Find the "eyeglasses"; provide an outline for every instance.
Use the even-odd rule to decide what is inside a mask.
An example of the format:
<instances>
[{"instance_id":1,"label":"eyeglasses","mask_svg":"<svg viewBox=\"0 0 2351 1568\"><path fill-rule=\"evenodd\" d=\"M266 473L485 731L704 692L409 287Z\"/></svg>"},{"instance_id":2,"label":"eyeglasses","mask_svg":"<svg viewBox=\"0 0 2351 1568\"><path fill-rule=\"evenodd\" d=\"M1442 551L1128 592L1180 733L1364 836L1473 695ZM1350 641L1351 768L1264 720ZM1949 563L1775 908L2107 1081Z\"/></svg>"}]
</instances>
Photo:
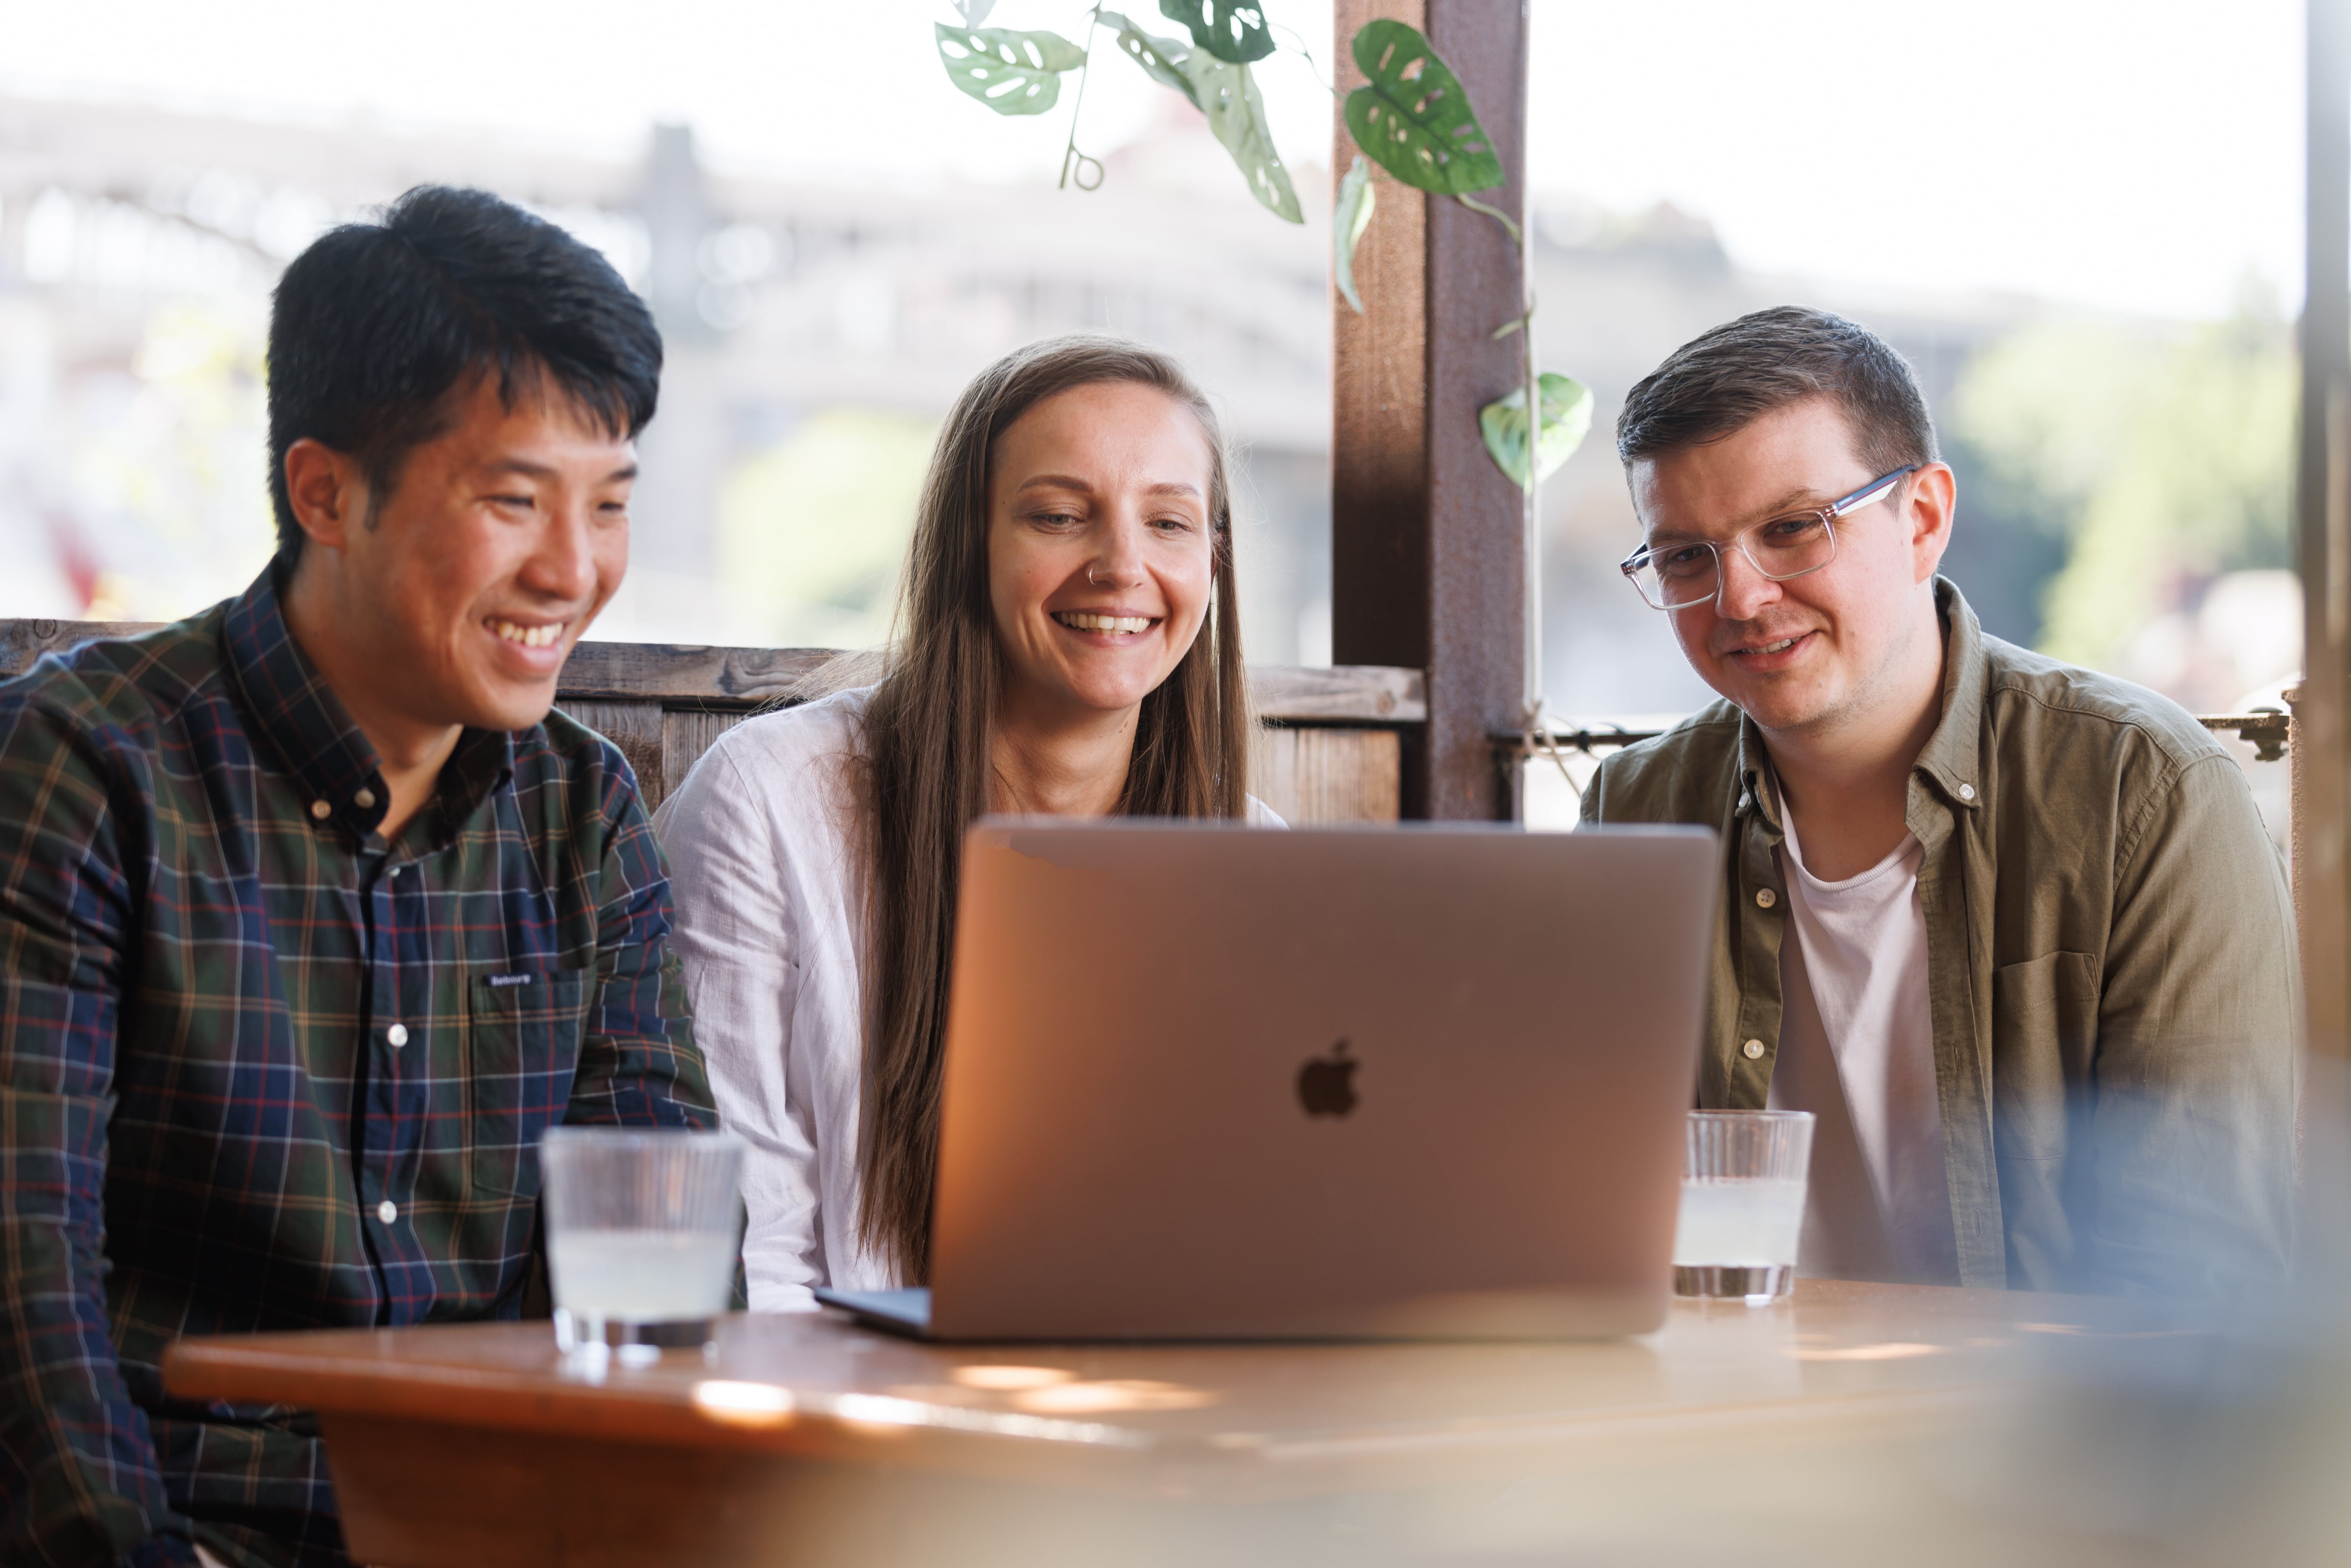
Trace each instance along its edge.
<instances>
[{"instance_id":1,"label":"eyeglasses","mask_svg":"<svg viewBox=\"0 0 2351 1568\"><path fill-rule=\"evenodd\" d=\"M1785 580L1822 570L1836 557L1834 520L1885 498L1919 465L1909 465L1885 475L1823 507L1755 524L1721 544L1706 540L1671 540L1640 547L1623 560L1619 568L1650 606L1667 611L1691 606L1718 597L1722 584L1721 549L1735 548L1765 580Z\"/></svg>"}]
</instances>

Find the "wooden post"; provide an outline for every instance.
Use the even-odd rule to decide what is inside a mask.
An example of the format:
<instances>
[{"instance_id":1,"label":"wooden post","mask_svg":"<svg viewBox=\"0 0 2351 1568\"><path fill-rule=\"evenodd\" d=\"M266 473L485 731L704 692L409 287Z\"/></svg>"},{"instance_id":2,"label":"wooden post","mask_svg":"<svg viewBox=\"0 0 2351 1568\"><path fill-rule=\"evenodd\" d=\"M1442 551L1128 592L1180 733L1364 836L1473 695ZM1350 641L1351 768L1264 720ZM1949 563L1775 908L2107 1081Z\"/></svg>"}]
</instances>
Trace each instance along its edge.
<instances>
[{"instance_id":1,"label":"wooden post","mask_svg":"<svg viewBox=\"0 0 2351 1568\"><path fill-rule=\"evenodd\" d=\"M1367 313L1359 317L1334 291L1333 662L1418 667L1426 671L1429 718L1420 734L1405 736L1401 804L1405 817L1491 820L1513 815L1514 797L1496 766L1491 733L1518 727L1523 695L1525 556L1519 490L1483 451L1477 412L1522 382L1519 344L1491 334L1520 313L1520 254L1499 225L1449 199L1426 196L1378 175L1375 214L1356 255L1355 274ZM1528 25L1523 0L1337 0L1334 70L1342 97L1364 82L1350 50L1354 33L1374 17L1390 16L1419 27L1463 81L1510 178L1506 186L1479 198L1523 220ZM1334 169L1343 174L1357 152L1341 111L1334 125Z\"/></svg>"},{"instance_id":2,"label":"wooden post","mask_svg":"<svg viewBox=\"0 0 2351 1568\"><path fill-rule=\"evenodd\" d=\"M2346 831L2351 829L2351 733L2346 726L2351 712L2351 7L2343 0L2311 0L2308 8L2306 303L2302 320L2302 398L2297 491L2301 568L2305 597L2305 673L2295 710L2296 780L2294 866L2309 1040L2314 1052L2340 1061L2351 1056L2351 864L2346 864Z\"/></svg>"}]
</instances>

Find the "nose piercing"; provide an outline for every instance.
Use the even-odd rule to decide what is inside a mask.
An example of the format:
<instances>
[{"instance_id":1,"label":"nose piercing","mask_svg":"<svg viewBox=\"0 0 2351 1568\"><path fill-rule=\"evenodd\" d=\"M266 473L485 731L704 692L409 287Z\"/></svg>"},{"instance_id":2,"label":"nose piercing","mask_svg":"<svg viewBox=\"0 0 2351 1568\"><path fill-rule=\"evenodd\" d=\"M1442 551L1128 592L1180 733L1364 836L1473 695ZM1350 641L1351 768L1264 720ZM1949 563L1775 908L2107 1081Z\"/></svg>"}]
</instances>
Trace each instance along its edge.
<instances>
[{"instance_id":1,"label":"nose piercing","mask_svg":"<svg viewBox=\"0 0 2351 1568\"><path fill-rule=\"evenodd\" d=\"M1101 587L1095 574L1097 562L1090 562L1086 570L1086 580L1090 586Z\"/></svg>"}]
</instances>

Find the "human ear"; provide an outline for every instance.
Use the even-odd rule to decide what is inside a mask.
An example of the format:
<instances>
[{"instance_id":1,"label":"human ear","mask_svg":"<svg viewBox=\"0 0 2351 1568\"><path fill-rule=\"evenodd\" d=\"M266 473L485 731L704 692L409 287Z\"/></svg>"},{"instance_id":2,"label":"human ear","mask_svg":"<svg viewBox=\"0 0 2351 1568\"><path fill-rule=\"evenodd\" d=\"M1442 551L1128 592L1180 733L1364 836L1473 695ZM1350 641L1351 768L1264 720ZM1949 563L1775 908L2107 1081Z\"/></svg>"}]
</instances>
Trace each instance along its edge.
<instances>
[{"instance_id":1,"label":"human ear","mask_svg":"<svg viewBox=\"0 0 2351 1568\"><path fill-rule=\"evenodd\" d=\"M1956 509L1956 478L1949 465L1933 462L1912 476L1907 510L1914 563L1914 580L1923 583L1933 577L1950 541Z\"/></svg>"},{"instance_id":2,"label":"human ear","mask_svg":"<svg viewBox=\"0 0 2351 1568\"><path fill-rule=\"evenodd\" d=\"M340 549L347 544L351 529L362 520L365 506L365 488L355 460L310 438L302 438L289 447L284 459L287 493L294 518L310 543Z\"/></svg>"}]
</instances>

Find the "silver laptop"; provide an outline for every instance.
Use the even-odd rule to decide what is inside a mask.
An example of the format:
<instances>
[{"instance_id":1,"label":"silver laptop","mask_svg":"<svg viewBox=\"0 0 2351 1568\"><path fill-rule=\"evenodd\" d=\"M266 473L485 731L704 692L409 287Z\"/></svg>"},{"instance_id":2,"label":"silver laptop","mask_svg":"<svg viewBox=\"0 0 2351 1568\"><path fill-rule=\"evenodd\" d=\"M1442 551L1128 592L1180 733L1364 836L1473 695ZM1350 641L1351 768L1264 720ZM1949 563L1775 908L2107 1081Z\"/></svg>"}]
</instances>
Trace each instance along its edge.
<instances>
[{"instance_id":1,"label":"silver laptop","mask_svg":"<svg viewBox=\"0 0 2351 1568\"><path fill-rule=\"evenodd\" d=\"M989 820L972 829L966 848L946 1046L943 1124L929 1291L816 1292L872 1323L944 1340L1085 1340L1585 1337L1646 1332L1662 1321L1719 866L1714 834L1699 828L1554 833L1450 826L1266 831L1227 825Z\"/></svg>"}]
</instances>

